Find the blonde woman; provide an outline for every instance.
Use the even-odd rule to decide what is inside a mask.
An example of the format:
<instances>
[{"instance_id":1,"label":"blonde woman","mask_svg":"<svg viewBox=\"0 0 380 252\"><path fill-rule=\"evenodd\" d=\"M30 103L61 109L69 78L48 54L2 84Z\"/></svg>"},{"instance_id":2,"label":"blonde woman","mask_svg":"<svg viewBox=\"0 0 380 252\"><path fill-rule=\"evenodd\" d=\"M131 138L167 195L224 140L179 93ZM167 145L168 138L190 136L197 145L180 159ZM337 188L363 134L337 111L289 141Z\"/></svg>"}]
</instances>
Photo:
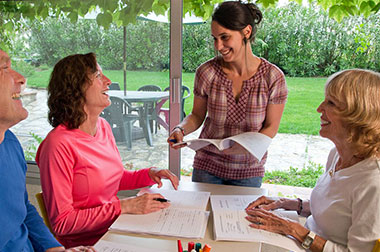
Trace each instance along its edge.
<instances>
[{"instance_id":1,"label":"blonde woman","mask_svg":"<svg viewBox=\"0 0 380 252\"><path fill-rule=\"evenodd\" d=\"M303 201L299 199L288 199L284 198L277 200L262 197L250 204L247 208L247 219L252 222L251 227L292 236L306 248L314 252L327 251L371 251L380 235L380 74L372 71L356 69L339 72L333 75L328 79L325 90L325 99L316 110L321 114L321 124L320 135L329 139L335 144L335 148L330 151L326 166L326 172L321 176L312 192L310 201ZM297 223L279 217L267 211L278 208L296 210L301 214L308 217L305 227Z\"/></svg>"}]
</instances>

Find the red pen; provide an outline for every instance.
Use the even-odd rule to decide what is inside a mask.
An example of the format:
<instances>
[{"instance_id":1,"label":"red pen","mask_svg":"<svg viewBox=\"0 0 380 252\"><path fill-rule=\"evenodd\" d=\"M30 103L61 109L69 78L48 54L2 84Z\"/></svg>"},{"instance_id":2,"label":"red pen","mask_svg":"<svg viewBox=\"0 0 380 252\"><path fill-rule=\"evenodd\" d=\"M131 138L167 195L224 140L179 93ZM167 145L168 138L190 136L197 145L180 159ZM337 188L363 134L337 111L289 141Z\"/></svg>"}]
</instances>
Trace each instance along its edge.
<instances>
[{"instance_id":1,"label":"red pen","mask_svg":"<svg viewBox=\"0 0 380 252\"><path fill-rule=\"evenodd\" d=\"M181 245L181 240L177 240L178 248L178 252L183 252L182 243Z\"/></svg>"},{"instance_id":2,"label":"red pen","mask_svg":"<svg viewBox=\"0 0 380 252\"><path fill-rule=\"evenodd\" d=\"M193 243L195 242L188 242L188 252L189 252L193 249L194 249L195 244Z\"/></svg>"}]
</instances>

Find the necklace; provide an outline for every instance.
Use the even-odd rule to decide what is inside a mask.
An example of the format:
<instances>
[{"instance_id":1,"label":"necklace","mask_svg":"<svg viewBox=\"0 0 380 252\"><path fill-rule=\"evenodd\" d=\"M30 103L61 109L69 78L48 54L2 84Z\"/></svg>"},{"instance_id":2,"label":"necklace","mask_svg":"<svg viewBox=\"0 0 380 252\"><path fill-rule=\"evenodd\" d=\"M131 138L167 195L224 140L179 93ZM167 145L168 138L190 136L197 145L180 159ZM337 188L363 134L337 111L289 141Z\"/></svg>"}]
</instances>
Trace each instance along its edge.
<instances>
[{"instance_id":1,"label":"necklace","mask_svg":"<svg viewBox=\"0 0 380 252\"><path fill-rule=\"evenodd\" d=\"M349 161L344 164L341 157L339 159L334 168L334 169L329 171L329 175L332 177L335 172L336 172L343 169L350 167L363 160L364 160L364 158L360 158L355 156L352 156Z\"/></svg>"}]
</instances>

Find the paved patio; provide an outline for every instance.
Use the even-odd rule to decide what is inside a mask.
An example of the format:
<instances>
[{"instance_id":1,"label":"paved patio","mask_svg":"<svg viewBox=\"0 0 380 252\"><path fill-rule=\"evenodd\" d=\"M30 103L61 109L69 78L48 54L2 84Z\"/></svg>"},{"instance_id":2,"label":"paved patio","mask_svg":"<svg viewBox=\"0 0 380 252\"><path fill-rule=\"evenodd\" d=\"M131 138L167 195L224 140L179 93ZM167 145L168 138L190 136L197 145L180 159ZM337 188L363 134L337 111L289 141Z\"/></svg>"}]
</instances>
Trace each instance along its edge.
<instances>
[{"instance_id":1,"label":"paved patio","mask_svg":"<svg viewBox=\"0 0 380 252\"><path fill-rule=\"evenodd\" d=\"M267 171L278 170L287 170L290 166L300 168L307 166L310 161L324 165L328 154L333 145L329 140L317 136L286 134L277 134L270 146L266 168ZM141 139L133 141L132 150L128 150L124 144L120 143L118 146L122 159L126 167L132 169L136 169L153 166L168 168L168 145L166 141L168 133L162 128L158 130L157 134L153 134L153 148L147 145L145 139ZM17 134L22 144L24 149L34 149L30 146L38 144L29 133L33 133L44 138L52 128L47 121L46 90L27 90L27 92L36 94L34 95L25 95L23 98L24 106L29 110L29 115L27 119L12 127L12 131ZM310 193L310 189L264 184L263 187L270 188L269 194L277 196L280 191L282 195L289 196L297 195L307 199ZM183 148L181 152L181 168L186 171L191 171L193 159L195 152L188 148ZM187 136L188 140L198 137L200 130ZM182 179L190 179L185 177Z\"/></svg>"}]
</instances>

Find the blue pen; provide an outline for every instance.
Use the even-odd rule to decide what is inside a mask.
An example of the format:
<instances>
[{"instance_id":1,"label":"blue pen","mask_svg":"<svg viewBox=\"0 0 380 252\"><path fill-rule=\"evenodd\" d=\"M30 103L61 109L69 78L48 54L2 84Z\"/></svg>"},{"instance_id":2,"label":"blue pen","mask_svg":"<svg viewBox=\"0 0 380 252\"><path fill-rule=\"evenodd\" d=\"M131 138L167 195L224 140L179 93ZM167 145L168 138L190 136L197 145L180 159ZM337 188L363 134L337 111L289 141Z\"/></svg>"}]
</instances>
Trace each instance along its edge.
<instances>
[{"instance_id":1,"label":"blue pen","mask_svg":"<svg viewBox=\"0 0 380 252\"><path fill-rule=\"evenodd\" d=\"M171 139L168 141L175 143L177 143L177 140L175 139Z\"/></svg>"}]
</instances>

